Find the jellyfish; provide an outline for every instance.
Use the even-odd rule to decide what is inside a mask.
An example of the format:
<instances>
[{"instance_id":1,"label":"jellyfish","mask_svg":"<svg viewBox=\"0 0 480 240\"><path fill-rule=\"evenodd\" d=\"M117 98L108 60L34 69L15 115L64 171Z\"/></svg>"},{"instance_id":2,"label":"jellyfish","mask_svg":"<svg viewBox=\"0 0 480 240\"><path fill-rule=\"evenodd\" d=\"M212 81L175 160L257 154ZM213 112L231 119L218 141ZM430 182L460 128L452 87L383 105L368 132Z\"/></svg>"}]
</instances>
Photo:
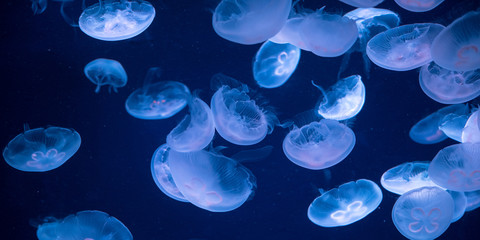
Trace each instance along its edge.
<instances>
[{"instance_id":1,"label":"jellyfish","mask_svg":"<svg viewBox=\"0 0 480 240\"><path fill-rule=\"evenodd\" d=\"M100 211L94 210L88 210L86 211L82 211L68 216L61 220L58 220L51 222L44 223L38 226L37 233L38 240L76 239L89 240L103 239L116 240L133 240L133 236L125 225L116 218Z\"/></svg>"},{"instance_id":2,"label":"jellyfish","mask_svg":"<svg viewBox=\"0 0 480 240\"><path fill-rule=\"evenodd\" d=\"M34 15L40 14L44 12L46 10L47 6L47 0L30 0L32 3L31 7Z\"/></svg>"},{"instance_id":3,"label":"jellyfish","mask_svg":"<svg viewBox=\"0 0 480 240\"><path fill-rule=\"evenodd\" d=\"M429 11L433 9L442 3L445 0L395 0L396 3L401 7L409 11L414 12L424 12Z\"/></svg>"},{"instance_id":4,"label":"jellyfish","mask_svg":"<svg viewBox=\"0 0 480 240\"><path fill-rule=\"evenodd\" d=\"M348 156L353 149L355 142L355 135L351 129L335 120L323 119L318 122L315 121L300 128L295 128L287 134L283 142L283 150L288 159L297 165L309 169L316 170L328 168L340 162Z\"/></svg>"},{"instance_id":5,"label":"jellyfish","mask_svg":"<svg viewBox=\"0 0 480 240\"><path fill-rule=\"evenodd\" d=\"M51 126L46 128L29 129L26 125L24 132L18 135L8 143L3 152L3 156L6 162L15 169L28 172L43 172L55 169L60 166L73 156L79 148L81 143L80 135L74 130L65 128Z\"/></svg>"},{"instance_id":6,"label":"jellyfish","mask_svg":"<svg viewBox=\"0 0 480 240\"><path fill-rule=\"evenodd\" d=\"M152 83L153 80L159 78L160 72L159 68L154 67L149 69L145 78L143 87L132 92L127 99L125 104L127 112L134 117L141 119L163 119L171 117L183 109L187 104L191 96L188 87L181 83L174 81L163 81Z\"/></svg>"},{"instance_id":7,"label":"jellyfish","mask_svg":"<svg viewBox=\"0 0 480 240\"><path fill-rule=\"evenodd\" d=\"M480 124L479 126L480 120L480 109L477 109L476 111L471 114L466 123L465 126L462 131L461 140L462 143L467 143L465 142L472 143L480 143Z\"/></svg>"},{"instance_id":8,"label":"jellyfish","mask_svg":"<svg viewBox=\"0 0 480 240\"><path fill-rule=\"evenodd\" d=\"M461 142L462 142L462 133L468 119L468 117L467 113L463 114L449 113L451 114L448 114L440 121L439 128L446 136L456 141Z\"/></svg>"},{"instance_id":9,"label":"jellyfish","mask_svg":"<svg viewBox=\"0 0 480 240\"><path fill-rule=\"evenodd\" d=\"M395 226L402 235L409 239L421 240L434 239L440 236L450 225L454 211L454 202L451 196L444 190L437 187L422 187L406 192L398 198L392 210L392 218Z\"/></svg>"},{"instance_id":10,"label":"jellyfish","mask_svg":"<svg viewBox=\"0 0 480 240\"><path fill-rule=\"evenodd\" d=\"M117 93L117 88L125 86L127 82L127 75L123 67L118 61L109 59L99 58L88 63L84 68L84 72L88 79L93 83L97 85L95 92L99 93L101 86L105 85L109 85L109 92L112 88Z\"/></svg>"},{"instance_id":11,"label":"jellyfish","mask_svg":"<svg viewBox=\"0 0 480 240\"><path fill-rule=\"evenodd\" d=\"M254 78L259 86L266 88L275 88L281 86L288 80L295 70L298 64L300 57L300 49L290 44L278 44L268 41L261 46L256 55L253 65L253 72Z\"/></svg>"},{"instance_id":12,"label":"jellyfish","mask_svg":"<svg viewBox=\"0 0 480 240\"><path fill-rule=\"evenodd\" d=\"M332 227L345 226L351 224L364 218L378 207L383 198L381 190L375 182L365 179L360 179L358 180L345 183L337 188L331 189L315 199L310 205L308 209L308 218L317 225L324 227Z\"/></svg>"},{"instance_id":13,"label":"jellyfish","mask_svg":"<svg viewBox=\"0 0 480 240\"><path fill-rule=\"evenodd\" d=\"M430 164L428 171L428 173L433 182L440 186L449 190L465 192L480 190L480 143L462 143L460 144L455 144L447 147L439 151Z\"/></svg>"},{"instance_id":14,"label":"jellyfish","mask_svg":"<svg viewBox=\"0 0 480 240\"><path fill-rule=\"evenodd\" d=\"M249 45L263 42L272 37L283 27L288 17L292 4L290 0L222 0L216 8L212 18L212 24L215 31L219 36L225 39L236 43Z\"/></svg>"},{"instance_id":15,"label":"jellyfish","mask_svg":"<svg viewBox=\"0 0 480 240\"><path fill-rule=\"evenodd\" d=\"M312 84L322 92L323 98L319 103L317 109L318 114L327 119L332 119L340 121L355 117L359 113L363 106L365 101L365 88L360 75L353 75L339 80L326 92L312 81Z\"/></svg>"},{"instance_id":16,"label":"jellyfish","mask_svg":"<svg viewBox=\"0 0 480 240\"><path fill-rule=\"evenodd\" d=\"M465 211L472 211L480 207L480 190L478 191L464 192L466 199L467 202L466 205Z\"/></svg>"},{"instance_id":17,"label":"jellyfish","mask_svg":"<svg viewBox=\"0 0 480 240\"><path fill-rule=\"evenodd\" d=\"M444 29L443 25L431 23L420 23L416 24L404 25L390 29L384 32L378 34L371 39L367 44L366 52L370 60L380 67L390 70L399 71L406 71L414 69L429 63L432 59L430 52L430 47L434 38Z\"/></svg>"},{"instance_id":18,"label":"jellyfish","mask_svg":"<svg viewBox=\"0 0 480 240\"><path fill-rule=\"evenodd\" d=\"M374 7L379 4L383 2L385 0L339 0L339 1L354 7L359 8L370 8Z\"/></svg>"},{"instance_id":19,"label":"jellyfish","mask_svg":"<svg viewBox=\"0 0 480 240\"><path fill-rule=\"evenodd\" d=\"M309 14L305 13L299 13L295 14L288 19L283 27L276 35L269 39L271 42L279 44L290 44L299 48L306 51L311 51L305 44L305 43L300 35L300 31L299 30L301 25L305 18Z\"/></svg>"},{"instance_id":20,"label":"jellyfish","mask_svg":"<svg viewBox=\"0 0 480 240\"><path fill-rule=\"evenodd\" d=\"M208 146L214 137L215 131L215 127L212 112L208 105L198 97L194 97L189 104L189 108L190 114L185 116L185 117L167 136L166 140L169 147L179 152L185 152L198 151Z\"/></svg>"},{"instance_id":21,"label":"jellyfish","mask_svg":"<svg viewBox=\"0 0 480 240\"><path fill-rule=\"evenodd\" d=\"M447 191L450 195L452 198L454 202L454 211L453 216L451 222L452 223L457 221L464 215L466 207L467 207L467 197L466 197L464 192L459 192L447 190Z\"/></svg>"},{"instance_id":22,"label":"jellyfish","mask_svg":"<svg viewBox=\"0 0 480 240\"><path fill-rule=\"evenodd\" d=\"M480 11L470 12L457 19L449 25L441 32L438 35L432 43L431 53L434 62L442 67L452 71L471 71L480 68L480 25L478 24L480 21Z\"/></svg>"},{"instance_id":23,"label":"jellyfish","mask_svg":"<svg viewBox=\"0 0 480 240\"><path fill-rule=\"evenodd\" d=\"M429 162L406 162L388 170L382 175L381 180L381 185L387 190L391 192L396 194L401 195L411 190L423 187L429 186L433 186L438 187L428 176L428 172Z\"/></svg>"},{"instance_id":24,"label":"jellyfish","mask_svg":"<svg viewBox=\"0 0 480 240\"><path fill-rule=\"evenodd\" d=\"M87 7L82 13L79 18L79 27L84 33L93 38L106 41L116 41L128 39L137 36L148 28L152 22L155 16L155 9L149 2L142 0L99 0L99 3Z\"/></svg>"}]
</instances>

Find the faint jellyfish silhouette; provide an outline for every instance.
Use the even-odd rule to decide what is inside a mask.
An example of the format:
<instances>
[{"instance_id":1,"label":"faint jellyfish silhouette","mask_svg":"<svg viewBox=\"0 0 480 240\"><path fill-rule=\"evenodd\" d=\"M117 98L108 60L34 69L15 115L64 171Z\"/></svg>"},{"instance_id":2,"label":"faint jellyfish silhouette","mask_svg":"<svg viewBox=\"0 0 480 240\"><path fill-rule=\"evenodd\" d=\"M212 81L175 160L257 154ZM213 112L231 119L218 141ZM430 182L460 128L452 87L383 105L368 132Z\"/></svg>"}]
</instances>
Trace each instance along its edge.
<instances>
[{"instance_id":1,"label":"faint jellyfish silhouette","mask_svg":"<svg viewBox=\"0 0 480 240\"><path fill-rule=\"evenodd\" d=\"M88 79L93 83L97 85L95 92L99 93L101 86L105 85L109 85L109 92L112 88L117 93L117 88L125 86L127 82L127 75L122 65L118 61L109 59L99 58L88 63L84 68L84 72Z\"/></svg>"},{"instance_id":2,"label":"faint jellyfish silhouette","mask_svg":"<svg viewBox=\"0 0 480 240\"><path fill-rule=\"evenodd\" d=\"M440 121L439 128L446 136L456 141L461 142L462 142L462 133L465 126L467 122L469 113L461 114L451 113L449 114L448 114Z\"/></svg>"},{"instance_id":3,"label":"faint jellyfish silhouette","mask_svg":"<svg viewBox=\"0 0 480 240\"><path fill-rule=\"evenodd\" d=\"M388 170L382 175L381 180L381 185L387 190L391 192L396 194L401 195L411 190L423 187L434 187L432 186L439 187L428 177L428 172L429 162L407 162L392 168Z\"/></svg>"},{"instance_id":4,"label":"faint jellyfish silhouette","mask_svg":"<svg viewBox=\"0 0 480 240\"><path fill-rule=\"evenodd\" d=\"M74 239L90 240L99 239L122 240L133 240L133 236L125 225L116 218L100 211L94 210L89 210L83 211L68 216L61 220L44 223L38 226L37 233L38 240Z\"/></svg>"},{"instance_id":5,"label":"faint jellyfish silhouette","mask_svg":"<svg viewBox=\"0 0 480 240\"><path fill-rule=\"evenodd\" d=\"M106 41L115 41L128 39L136 36L146 30L152 22L155 16L155 9L149 2L142 0L99 0L99 3L87 7L82 13L79 18L79 27L84 33L93 38Z\"/></svg>"},{"instance_id":6,"label":"faint jellyfish silhouette","mask_svg":"<svg viewBox=\"0 0 480 240\"><path fill-rule=\"evenodd\" d=\"M80 146L81 142L80 135L75 131L76 130L58 127L53 127L30 129L26 125L24 132L18 135L8 143L3 152L3 157L10 166L19 170L29 172L45 172L56 168L60 166L73 156Z\"/></svg>"},{"instance_id":7,"label":"faint jellyfish silhouette","mask_svg":"<svg viewBox=\"0 0 480 240\"><path fill-rule=\"evenodd\" d=\"M337 188L331 189L315 199L310 205L308 209L308 218L317 225L324 227L332 227L345 226L351 224L364 218L378 207L382 200L383 196L380 188L372 181L365 179L361 179L345 183Z\"/></svg>"},{"instance_id":8,"label":"faint jellyfish silhouette","mask_svg":"<svg viewBox=\"0 0 480 240\"><path fill-rule=\"evenodd\" d=\"M409 11L414 12L424 12L429 11L433 9L442 3L445 0L395 0L396 3L401 7Z\"/></svg>"},{"instance_id":9,"label":"faint jellyfish silhouette","mask_svg":"<svg viewBox=\"0 0 480 240\"><path fill-rule=\"evenodd\" d=\"M339 0L339 1L354 7L361 8L370 8L374 7L379 4L383 2L385 0Z\"/></svg>"},{"instance_id":10,"label":"faint jellyfish silhouette","mask_svg":"<svg viewBox=\"0 0 480 240\"><path fill-rule=\"evenodd\" d=\"M290 0L264 0L260 1L256 0L222 0L216 8L212 18L212 24L215 31L220 37L233 42L243 44L255 44L263 42L272 37L283 27L289 15L292 4Z\"/></svg>"},{"instance_id":11,"label":"faint jellyfish silhouette","mask_svg":"<svg viewBox=\"0 0 480 240\"><path fill-rule=\"evenodd\" d=\"M390 70L399 71L408 71L422 66L433 60L430 53L430 47L434 38L444 29L443 25L431 23L419 23L399 26L378 34L371 39L367 44L366 52L371 61L380 67Z\"/></svg>"},{"instance_id":12,"label":"faint jellyfish silhouette","mask_svg":"<svg viewBox=\"0 0 480 240\"><path fill-rule=\"evenodd\" d=\"M44 12L46 10L47 6L47 0L30 0L32 3L31 7L34 15L40 14Z\"/></svg>"},{"instance_id":13,"label":"faint jellyfish silhouette","mask_svg":"<svg viewBox=\"0 0 480 240\"><path fill-rule=\"evenodd\" d=\"M464 192L467 202L465 211L472 211L480 207L480 190L477 191L465 192Z\"/></svg>"},{"instance_id":14,"label":"faint jellyfish silhouette","mask_svg":"<svg viewBox=\"0 0 480 240\"><path fill-rule=\"evenodd\" d=\"M281 86L288 80L295 70L298 64L300 57L300 49L290 44L277 44L267 40L260 48L257 53L253 65L253 72L254 78L259 86L266 88L275 88Z\"/></svg>"},{"instance_id":15,"label":"faint jellyfish silhouette","mask_svg":"<svg viewBox=\"0 0 480 240\"><path fill-rule=\"evenodd\" d=\"M446 191L436 187L422 187L406 192L397 199L392 211L392 217L394 224L399 232L404 236L409 239L421 240L434 239L440 236L449 226L453 216L454 210L454 202L451 196Z\"/></svg>"},{"instance_id":16,"label":"faint jellyfish silhouette","mask_svg":"<svg viewBox=\"0 0 480 240\"><path fill-rule=\"evenodd\" d=\"M454 211L451 222L453 222L452 223L457 221L464 215L466 207L467 207L467 199L464 193L465 192L460 192L447 190L447 191L450 195L452 198L454 202Z\"/></svg>"},{"instance_id":17,"label":"faint jellyfish silhouette","mask_svg":"<svg viewBox=\"0 0 480 240\"><path fill-rule=\"evenodd\" d=\"M480 124L479 126L480 120L480 109L478 109L470 115L462 131L461 140L462 143L480 143Z\"/></svg>"},{"instance_id":18,"label":"faint jellyfish silhouette","mask_svg":"<svg viewBox=\"0 0 480 240\"><path fill-rule=\"evenodd\" d=\"M144 81L143 87L132 92L127 99L125 104L127 112L134 117L141 119L163 119L171 117L183 109L187 104L191 96L188 87L181 83L174 81L163 81L152 83L152 81L159 78L161 72L159 68L154 67L149 69Z\"/></svg>"}]
</instances>

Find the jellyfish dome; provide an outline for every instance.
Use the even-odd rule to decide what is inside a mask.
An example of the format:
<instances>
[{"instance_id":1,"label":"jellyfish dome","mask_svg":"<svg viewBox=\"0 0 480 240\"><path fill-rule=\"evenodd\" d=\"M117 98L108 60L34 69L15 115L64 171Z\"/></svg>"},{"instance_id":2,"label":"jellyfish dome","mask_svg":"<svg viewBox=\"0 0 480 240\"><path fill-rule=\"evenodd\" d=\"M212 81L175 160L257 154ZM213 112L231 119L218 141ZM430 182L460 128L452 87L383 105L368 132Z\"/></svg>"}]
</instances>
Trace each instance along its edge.
<instances>
[{"instance_id":1,"label":"jellyfish dome","mask_svg":"<svg viewBox=\"0 0 480 240\"><path fill-rule=\"evenodd\" d=\"M8 143L3 152L3 156L6 162L15 169L28 172L45 172L56 168L60 166L73 156L79 148L81 143L80 135L74 130L65 128L51 126L46 128L27 129L22 133L18 135Z\"/></svg>"},{"instance_id":2,"label":"jellyfish dome","mask_svg":"<svg viewBox=\"0 0 480 240\"><path fill-rule=\"evenodd\" d=\"M396 3L401 7L409 11L414 12L424 12L429 11L433 9L442 3L445 0L395 0Z\"/></svg>"},{"instance_id":3,"label":"jellyfish dome","mask_svg":"<svg viewBox=\"0 0 480 240\"><path fill-rule=\"evenodd\" d=\"M462 114L450 113L445 116L440 122L439 129L448 137L456 141L461 142L462 142L462 134L465 126L468 120L468 113Z\"/></svg>"},{"instance_id":4,"label":"jellyfish dome","mask_svg":"<svg viewBox=\"0 0 480 240\"><path fill-rule=\"evenodd\" d=\"M381 185L387 190L391 192L396 194L401 195L413 189L429 186L433 186L438 187L428 176L428 172L429 162L407 162L392 168L388 170L382 175L381 180Z\"/></svg>"},{"instance_id":5,"label":"jellyfish dome","mask_svg":"<svg viewBox=\"0 0 480 240\"><path fill-rule=\"evenodd\" d=\"M310 51L305 44L305 43L301 37L299 29L301 24L305 18L306 14L296 14L288 19L283 27L276 35L269 39L269 41L279 44L290 44L295 46L301 49L306 51Z\"/></svg>"},{"instance_id":6,"label":"jellyfish dome","mask_svg":"<svg viewBox=\"0 0 480 240\"><path fill-rule=\"evenodd\" d=\"M295 70L298 64L300 57L300 49L297 47L288 43L284 44L279 44L268 41L261 46L256 55L253 65L253 72L254 78L259 86L266 88L275 88L281 86L288 80Z\"/></svg>"},{"instance_id":7,"label":"jellyfish dome","mask_svg":"<svg viewBox=\"0 0 480 240\"><path fill-rule=\"evenodd\" d=\"M461 140L462 143L467 143L465 142L472 143L480 143L480 109L477 109L476 111L471 114L466 123L465 126L462 131Z\"/></svg>"},{"instance_id":8,"label":"jellyfish dome","mask_svg":"<svg viewBox=\"0 0 480 240\"><path fill-rule=\"evenodd\" d=\"M297 165L309 169L316 170L328 168L340 162L347 157L350 152L352 151L355 144L355 135L351 129L335 120L323 119L318 122L313 122L300 128L296 128L288 133L283 142L283 150L288 159Z\"/></svg>"},{"instance_id":9,"label":"jellyfish dome","mask_svg":"<svg viewBox=\"0 0 480 240\"><path fill-rule=\"evenodd\" d=\"M383 2L385 0L339 0L339 1L347 4L354 7L359 8L370 8L374 7L379 4Z\"/></svg>"},{"instance_id":10,"label":"jellyfish dome","mask_svg":"<svg viewBox=\"0 0 480 240\"><path fill-rule=\"evenodd\" d=\"M261 43L272 37L280 31L287 19L291 9L291 0L222 0L216 8L212 18L212 24L215 31L220 37L233 42L247 45Z\"/></svg>"},{"instance_id":11,"label":"jellyfish dome","mask_svg":"<svg viewBox=\"0 0 480 240\"><path fill-rule=\"evenodd\" d=\"M455 207L454 208L454 213L451 221L452 223L457 221L464 215L467 205L467 197L466 197L464 192L459 192L447 190L447 191L453 199Z\"/></svg>"},{"instance_id":12,"label":"jellyfish dome","mask_svg":"<svg viewBox=\"0 0 480 240\"><path fill-rule=\"evenodd\" d=\"M62 220L40 224L37 230L37 236L39 240L75 239L90 240L104 239L115 240L133 240L133 236L124 224L114 217L100 211L92 210L82 211L68 216Z\"/></svg>"},{"instance_id":13,"label":"jellyfish dome","mask_svg":"<svg viewBox=\"0 0 480 240\"><path fill-rule=\"evenodd\" d=\"M371 61L377 65L385 69L397 71L408 71L422 66L433 60L430 53L430 47L434 39L445 27L441 25L432 23L420 23L418 24L404 25L390 29L384 32L378 34L371 39L367 44L366 52Z\"/></svg>"},{"instance_id":14,"label":"jellyfish dome","mask_svg":"<svg viewBox=\"0 0 480 240\"><path fill-rule=\"evenodd\" d=\"M364 218L378 207L383 198L381 190L375 182L365 179L361 179L343 184L337 188L331 189L315 199L310 205L308 209L308 218L317 225L324 227L332 227L345 226L351 224Z\"/></svg>"},{"instance_id":15,"label":"jellyfish dome","mask_svg":"<svg viewBox=\"0 0 480 240\"><path fill-rule=\"evenodd\" d=\"M110 85L109 91L111 88L117 93L117 88L125 86L127 82L127 75L122 65L118 61L109 59L99 58L92 61L87 64L84 69L84 73L91 82L97 85L95 91L97 94L100 90L100 87L104 85Z\"/></svg>"},{"instance_id":16,"label":"jellyfish dome","mask_svg":"<svg viewBox=\"0 0 480 240\"><path fill-rule=\"evenodd\" d=\"M422 188L414 189L401 195L397 200L392 211L392 217L394 224L399 232L408 239L421 240L428 240L437 238L449 227L454 213L454 202L450 194L444 190L437 187L424 187Z\"/></svg>"}]
</instances>

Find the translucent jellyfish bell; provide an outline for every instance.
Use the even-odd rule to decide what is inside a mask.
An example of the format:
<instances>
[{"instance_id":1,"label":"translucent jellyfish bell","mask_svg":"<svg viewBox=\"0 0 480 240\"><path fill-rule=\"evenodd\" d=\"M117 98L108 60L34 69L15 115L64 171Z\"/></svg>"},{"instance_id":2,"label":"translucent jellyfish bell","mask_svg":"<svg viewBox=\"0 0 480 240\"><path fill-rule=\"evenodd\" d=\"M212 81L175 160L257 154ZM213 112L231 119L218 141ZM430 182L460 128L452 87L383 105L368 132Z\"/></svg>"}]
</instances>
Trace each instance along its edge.
<instances>
[{"instance_id":1,"label":"translucent jellyfish bell","mask_svg":"<svg viewBox=\"0 0 480 240\"><path fill-rule=\"evenodd\" d=\"M356 181L352 181L341 185L340 187L329 190L318 197L311 203L308 209L308 218L314 223L323 227L332 227L345 226L351 224L364 218L378 207L384 197L378 185L371 181L366 179L361 179Z\"/></svg>"},{"instance_id":2,"label":"translucent jellyfish bell","mask_svg":"<svg viewBox=\"0 0 480 240\"><path fill-rule=\"evenodd\" d=\"M305 44L305 43L300 35L300 31L299 29L306 16L303 12L292 16L288 19L283 27L276 35L269 39L269 41L279 44L290 44L295 46L301 49L306 51L310 51Z\"/></svg>"},{"instance_id":3,"label":"translucent jellyfish bell","mask_svg":"<svg viewBox=\"0 0 480 240\"><path fill-rule=\"evenodd\" d=\"M387 190L393 193L400 195L404 194L404 193L414 189L429 186L434 186L439 187L428 177L428 170L429 162L407 162L392 168L388 170L382 175L381 180L381 185Z\"/></svg>"},{"instance_id":4,"label":"translucent jellyfish bell","mask_svg":"<svg viewBox=\"0 0 480 240\"><path fill-rule=\"evenodd\" d=\"M442 3L445 0L395 0L396 3L401 7L409 11L414 12L424 12L429 11L433 9Z\"/></svg>"},{"instance_id":5,"label":"translucent jellyfish bell","mask_svg":"<svg viewBox=\"0 0 480 240\"><path fill-rule=\"evenodd\" d=\"M465 192L464 192L467 202L465 211L472 211L480 207L480 190L477 191Z\"/></svg>"},{"instance_id":6,"label":"translucent jellyfish bell","mask_svg":"<svg viewBox=\"0 0 480 240\"><path fill-rule=\"evenodd\" d=\"M457 221L464 215L467 205L467 197L466 197L464 192L459 192L447 190L448 194L449 193L453 200L455 205L454 209L454 213L451 221L452 223Z\"/></svg>"},{"instance_id":7,"label":"translucent jellyfish bell","mask_svg":"<svg viewBox=\"0 0 480 240\"><path fill-rule=\"evenodd\" d=\"M137 36L149 27L155 16L155 9L149 2L142 0L99 0L99 3L87 7L82 13L79 18L79 26L82 31L89 36L100 40L109 41L115 41L128 39Z\"/></svg>"},{"instance_id":8,"label":"translucent jellyfish bell","mask_svg":"<svg viewBox=\"0 0 480 240\"><path fill-rule=\"evenodd\" d=\"M108 85L110 86L109 90L112 89L116 92L118 87L122 87L126 85L127 81L127 75L122 65L118 61L109 59L99 58L88 63L84 68L84 72L88 79L93 83L97 85L95 91L97 94L100 90L100 87L104 85Z\"/></svg>"},{"instance_id":9,"label":"translucent jellyfish bell","mask_svg":"<svg viewBox=\"0 0 480 240\"><path fill-rule=\"evenodd\" d=\"M343 2L351 6L359 8L370 8L374 7L384 1L385 0L340 0L338 1Z\"/></svg>"},{"instance_id":10,"label":"translucent jellyfish bell","mask_svg":"<svg viewBox=\"0 0 480 240\"><path fill-rule=\"evenodd\" d=\"M480 143L480 109L477 109L476 111L471 114L466 123L464 129L463 127L461 138L462 136L461 142L464 143Z\"/></svg>"},{"instance_id":11,"label":"translucent jellyfish bell","mask_svg":"<svg viewBox=\"0 0 480 240\"><path fill-rule=\"evenodd\" d=\"M448 137L456 141L461 142L462 142L462 133L466 124L468 120L468 115L469 113L462 114L450 113L445 116L440 122L439 129Z\"/></svg>"}]
</instances>

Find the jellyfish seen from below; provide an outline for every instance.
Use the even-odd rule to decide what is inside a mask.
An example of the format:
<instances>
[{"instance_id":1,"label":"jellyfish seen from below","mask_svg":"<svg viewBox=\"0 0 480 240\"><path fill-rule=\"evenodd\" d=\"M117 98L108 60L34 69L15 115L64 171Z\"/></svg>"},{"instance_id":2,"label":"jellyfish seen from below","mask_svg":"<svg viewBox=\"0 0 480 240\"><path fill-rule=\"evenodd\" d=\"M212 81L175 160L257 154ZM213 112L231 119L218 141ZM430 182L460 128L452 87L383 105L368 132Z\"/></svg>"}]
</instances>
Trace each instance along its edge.
<instances>
[{"instance_id":1,"label":"jellyfish seen from below","mask_svg":"<svg viewBox=\"0 0 480 240\"><path fill-rule=\"evenodd\" d=\"M404 25L390 29L384 32L378 34L371 39L367 44L366 52L371 61L380 67L390 70L399 71L408 71L422 66L433 60L430 53L430 47L434 39L445 27L441 25L432 23L419 23L417 24Z\"/></svg>"},{"instance_id":2,"label":"jellyfish seen from below","mask_svg":"<svg viewBox=\"0 0 480 240\"><path fill-rule=\"evenodd\" d=\"M385 0L339 0L339 1L347 4L354 7L361 8L370 8L374 7L379 4L383 2Z\"/></svg>"},{"instance_id":3,"label":"jellyfish seen from below","mask_svg":"<svg viewBox=\"0 0 480 240\"><path fill-rule=\"evenodd\" d=\"M462 133L466 124L468 120L468 113L463 114L459 114L451 113L452 114L447 114L440 122L439 129L448 137L456 141L461 142L462 142Z\"/></svg>"},{"instance_id":4,"label":"jellyfish seen from below","mask_svg":"<svg viewBox=\"0 0 480 240\"><path fill-rule=\"evenodd\" d=\"M365 179L361 179L343 184L337 188L331 189L315 199L310 205L308 209L308 218L317 225L324 227L332 227L345 226L351 224L364 218L378 207L383 198L381 190L375 182Z\"/></svg>"},{"instance_id":5,"label":"jellyfish seen from below","mask_svg":"<svg viewBox=\"0 0 480 240\"><path fill-rule=\"evenodd\" d=\"M136 36L146 30L152 22L155 16L155 9L149 2L142 0L99 0L99 3L87 7L82 13L79 18L79 27L84 33L93 38L106 41L115 41L128 39Z\"/></svg>"},{"instance_id":6,"label":"jellyfish seen from below","mask_svg":"<svg viewBox=\"0 0 480 240\"><path fill-rule=\"evenodd\" d=\"M318 114L327 119L331 119L340 121L355 117L359 113L363 106L365 101L365 88L360 75L354 75L339 80L326 92L312 81L312 84L322 92L323 98L319 103L317 109Z\"/></svg>"},{"instance_id":7,"label":"jellyfish seen from below","mask_svg":"<svg viewBox=\"0 0 480 240\"><path fill-rule=\"evenodd\" d=\"M432 186L439 187L428 177L428 172L429 162L407 162L392 168L388 170L382 175L381 180L381 185L387 190L391 192L396 194L401 195L411 190L423 187Z\"/></svg>"},{"instance_id":8,"label":"jellyfish seen from below","mask_svg":"<svg viewBox=\"0 0 480 240\"><path fill-rule=\"evenodd\" d=\"M109 59L99 58L92 61L85 66L84 72L88 79L93 83L97 85L95 91L97 94L100 90L100 87L104 85L110 85L109 92L111 88L117 93L117 88L125 86L127 82L127 75L122 65L118 61Z\"/></svg>"},{"instance_id":9,"label":"jellyfish seen from below","mask_svg":"<svg viewBox=\"0 0 480 240\"><path fill-rule=\"evenodd\" d=\"M480 124L479 126L480 120L480 109L478 109L470 115L466 123L464 129L463 127L461 138L462 136L461 142L464 143L480 143Z\"/></svg>"},{"instance_id":10,"label":"jellyfish seen from below","mask_svg":"<svg viewBox=\"0 0 480 240\"><path fill-rule=\"evenodd\" d=\"M146 75L143 87L132 92L127 99L125 104L127 112L134 117L141 119L163 119L171 117L183 109L187 104L189 99L191 98L189 89L182 83L174 81L163 81L152 83L152 81L159 78L161 72L159 68L150 68Z\"/></svg>"},{"instance_id":11,"label":"jellyfish seen from below","mask_svg":"<svg viewBox=\"0 0 480 240\"><path fill-rule=\"evenodd\" d=\"M80 146L81 142L80 136L75 130L64 128L51 126L46 128L27 129L22 133L18 135L8 143L3 152L3 157L10 166L19 170L29 172L45 172L56 168L60 166L73 156Z\"/></svg>"},{"instance_id":12,"label":"jellyfish seen from below","mask_svg":"<svg viewBox=\"0 0 480 240\"><path fill-rule=\"evenodd\" d=\"M277 34L286 22L291 9L291 0L222 0L216 8L212 18L212 24L215 31L220 37L233 42L243 44L255 44L263 42Z\"/></svg>"},{"instance_id":13,"label":"jellyfish seen from below","mask_svg":"<svg viewBox=\"0 0 480 240\"><path fill-rule=\"evenodd\" d=\"M267 40L261 47L256 54L253 66L253 72L254 78L259 86L266 88L275 88L281 86L288 80L295 70L298 64L300 57L300 49L290 44L277 44Z\"/></svg>"},{"instance_id":14,"label":"jellyfish seen from below","mask_svg":"<svg viewBox=\"0 0 480 240\"><path fill-rule=\"evenodd\" d=\"M92 210L89 210L83 211L68 216L63 219L52 222L49 222L39 225L37 231L37 236L39 240L75 239L88 240L106 239L113 240L133 240L133 236L125 225L116 218L100 211Z\"/></svg>"},{"instance_id":15,"label":"jellyfish seen from below","mask_svg":"<svg viewBox=\"0 0 480 240\"><path fill-rule=\"evenodd\" d=\"M31 7L34 15L40 14L42 13L46 10L48 2L46 1L48 0L30 0L32 3Z\"/></svg>"},{"instance_id":16,"label":"jellyfish seen from below","mask_svg":"<svg viewBox=\"0 0 480 240\"><path fill-rule=\"evenodd\" d=\"M288 133L283 142L283 150L288 159L297 165L309 169L315 170L324 169L335 165L345 159L353 149L356 140L353 132L351 129L335 120L323 119L318 122L315 121L300 128L295 128Z\"/></svg>"},{"instance_id":17,"label":"jellyfish seen from below","mask_svg":"<svg viewBox=\"0 0 480 240\"><path fill-rule=\"evenodd\" d=\"M395 0L396 3L401 7L409 11L414 12L424 12L429 11L433 9L442 3L445 0Z\"/></svg>"},{"instance_id":18,"label":"jellyfish seen from below","mask_svg":"<svg viewBox=\"0 0 480 240\"><path fill-rule=\"evenodd\" d=\"M184 119L168 134L166 140L169 147L179 152L185 152L198 151L208 146L214 137L215 131L215 127L212 112L208 105L198 97L194 97L189 104L189 108L190 114L186 115Z\"/></svg>"}]
</instances>

